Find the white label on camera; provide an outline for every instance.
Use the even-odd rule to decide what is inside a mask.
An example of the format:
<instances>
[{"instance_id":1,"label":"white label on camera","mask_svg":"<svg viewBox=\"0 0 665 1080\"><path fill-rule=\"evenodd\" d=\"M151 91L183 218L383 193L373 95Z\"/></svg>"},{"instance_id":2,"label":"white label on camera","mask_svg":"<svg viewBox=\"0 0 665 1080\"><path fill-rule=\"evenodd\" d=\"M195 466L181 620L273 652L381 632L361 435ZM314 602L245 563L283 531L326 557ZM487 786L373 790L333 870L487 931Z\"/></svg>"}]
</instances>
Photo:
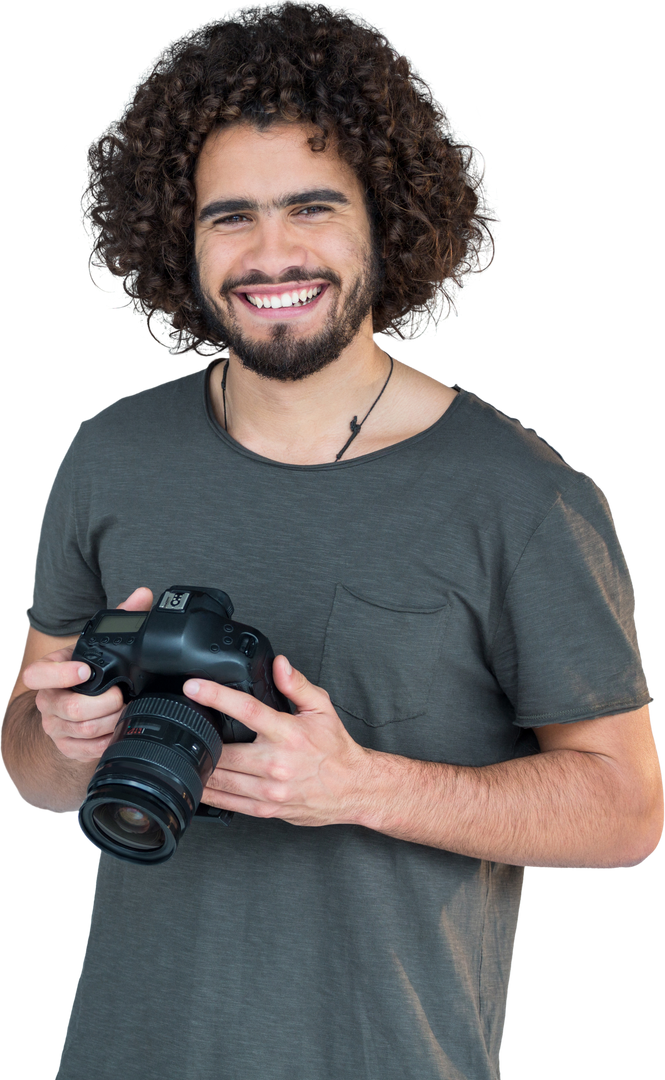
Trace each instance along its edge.
<instances>
[{"instance_id":1,"label":"white label on camera","mask_svg":"<svg viewBox=\"0 0 665 1080\"><path fill-rule=\"evenodd\" d=\"M159 608L174 611L184 611L190 596L190 592L170 591L166 591L159 604Z\"/></svg>"}]
</instances>

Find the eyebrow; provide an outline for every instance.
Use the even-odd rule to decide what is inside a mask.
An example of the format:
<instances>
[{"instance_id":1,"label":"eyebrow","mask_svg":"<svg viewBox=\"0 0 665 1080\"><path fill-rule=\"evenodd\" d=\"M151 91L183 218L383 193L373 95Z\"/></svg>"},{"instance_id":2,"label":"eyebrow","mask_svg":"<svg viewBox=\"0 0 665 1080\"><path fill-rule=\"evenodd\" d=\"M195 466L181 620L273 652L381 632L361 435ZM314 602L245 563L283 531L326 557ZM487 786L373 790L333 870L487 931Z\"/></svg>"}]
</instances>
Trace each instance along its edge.
<instances>
[{"instance_id":1,"label":"eyebrow","mask_svg":"<svg viewBox=\"0 0 665 1080\"><path fill-rule=\"evenodd\" d=\"M223 200L216 200L203 207L198 218L199 222L203 222L219 215L266 209L281 209L300 204L319 202L329 202L341 205L349 205L350 199L337 189L319 188L306 191L290 193L283 196L269 204L262 204L252 200L237 197Z\"/></svg>"}]
</instances>

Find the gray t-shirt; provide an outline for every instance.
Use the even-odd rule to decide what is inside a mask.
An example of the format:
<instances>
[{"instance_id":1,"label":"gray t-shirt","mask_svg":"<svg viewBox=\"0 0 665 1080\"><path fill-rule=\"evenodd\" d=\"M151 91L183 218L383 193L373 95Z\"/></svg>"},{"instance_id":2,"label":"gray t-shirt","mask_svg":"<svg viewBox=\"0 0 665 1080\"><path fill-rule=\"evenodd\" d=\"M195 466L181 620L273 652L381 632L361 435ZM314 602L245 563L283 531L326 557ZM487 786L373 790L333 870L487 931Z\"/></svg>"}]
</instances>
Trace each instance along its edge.
<instances>
[{"instance_id":1,"label":"gray t-shirt","mask_svg":"<svg viewBox=\"0 0 665 1080\"><path fill-rule=\"evenodd\" d=\"M637 709L649 700L635 639L631 585L605 500L590 479L570 469L546 443L470 393L461 391L439 422L416 436L378 452L328 465L297 466L270 461L240 446L219 427L210 410L204 371L114 404L81 428L58 474L45 516L30 623L51 636L76 633L96 608L118 605L136 586L147 585L157 594L175 582L219 587L231 594L238 620L256 626L311 680L327 689L352 737L366 746L419 759L480 766L538 752L533 727ZM58 1080L458 1080L495 1080L522 870L398 840L355 826L302 827L237 815L231 827L195 820L169 863L145 868L102 855L89 944Z\"/></svg>"}]
</instances>

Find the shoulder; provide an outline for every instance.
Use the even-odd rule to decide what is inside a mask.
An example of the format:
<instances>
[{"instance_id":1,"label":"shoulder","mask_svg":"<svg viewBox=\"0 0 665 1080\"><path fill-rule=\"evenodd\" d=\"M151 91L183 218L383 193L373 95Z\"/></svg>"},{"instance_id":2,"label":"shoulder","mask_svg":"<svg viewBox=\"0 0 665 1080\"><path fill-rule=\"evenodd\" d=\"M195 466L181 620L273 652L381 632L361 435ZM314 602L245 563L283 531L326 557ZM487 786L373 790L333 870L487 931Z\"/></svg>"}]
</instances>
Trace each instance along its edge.
<instances>
[{"instance_id":1,"label":"shoulder","mask_svg":"<svg viewBox=\"0 0 665 1080\"><path fill-rule=\"evenodd\" d=\"M89 420L85 421L85 426L91 431L105 432L109 429L117 430L140 423L149 425L171 423L182 415L199 414L204 400L206 370L200 370L192 374L157 386L133 395L122 398Z\"/></svg>"},{"instance_id":2,"label":"shoulder","mask_svg":"<svg viewBox=\"0 0 665 1080\"><path fill-rule=\"evenodd\" d=\"M489 482L504 489L516 483L522 490L530 488L560 490L577 481L583 475L569 465L558 451L534 430L468 391L460 390L457 408L451 416L458 451L466 467L485 476Z\"/></svg>"},{"instance_id":3,"label":"shoulder","mask_svg":"<svg viewBox=\"0 0 665 1080\"><path fill-rule=\"evenodd\" d=\"M532 429L471 393L461 389L457 398L444 417L438 440L440 458L455 474L458 512L463 516L472 515L474 519L484 521L490 530L519 535L520 543L533 533L556 506L574 506L584 515L595 514L598 506L605 515L609 512L604 497L589 477L570 466L556 449Z\"/></svg>"}]
</instances>

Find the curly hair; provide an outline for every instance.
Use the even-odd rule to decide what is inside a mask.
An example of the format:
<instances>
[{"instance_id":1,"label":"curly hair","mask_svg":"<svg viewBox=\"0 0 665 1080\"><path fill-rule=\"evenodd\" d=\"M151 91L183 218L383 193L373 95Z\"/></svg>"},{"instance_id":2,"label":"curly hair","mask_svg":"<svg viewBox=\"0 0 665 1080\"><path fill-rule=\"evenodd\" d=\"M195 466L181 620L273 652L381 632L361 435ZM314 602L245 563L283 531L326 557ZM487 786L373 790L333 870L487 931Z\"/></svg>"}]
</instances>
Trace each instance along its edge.
<instances>
[{"instance_id":1,"label":"curly hair","mask_svg":"<svg viewBox=\"0 0 665 1080\"><path fill-rule=\"evenodd\" d=\"M382 288L373 309L374 331L404 335L404 329L438 313L440 302L451 302L451 286L461 285L464 274L480 266L479 258L490 238L471 147L454 143L447 120L427 86L377 29L320 5L286 3L276 7L247 9L230 19L205 26L170 46L138 89L123 116L90 149L86 212L95 238L91 261L124 279L124 290L149 319L159 312L170 322L176 351L218 349L226 343L214 339L192 284L196 161L208 135L223 126L246 120L261 129L276 121L312 125L317 131L308 141L314 153L332 144L363 184L383 264Z\"/></svg>"}]
</instances>

